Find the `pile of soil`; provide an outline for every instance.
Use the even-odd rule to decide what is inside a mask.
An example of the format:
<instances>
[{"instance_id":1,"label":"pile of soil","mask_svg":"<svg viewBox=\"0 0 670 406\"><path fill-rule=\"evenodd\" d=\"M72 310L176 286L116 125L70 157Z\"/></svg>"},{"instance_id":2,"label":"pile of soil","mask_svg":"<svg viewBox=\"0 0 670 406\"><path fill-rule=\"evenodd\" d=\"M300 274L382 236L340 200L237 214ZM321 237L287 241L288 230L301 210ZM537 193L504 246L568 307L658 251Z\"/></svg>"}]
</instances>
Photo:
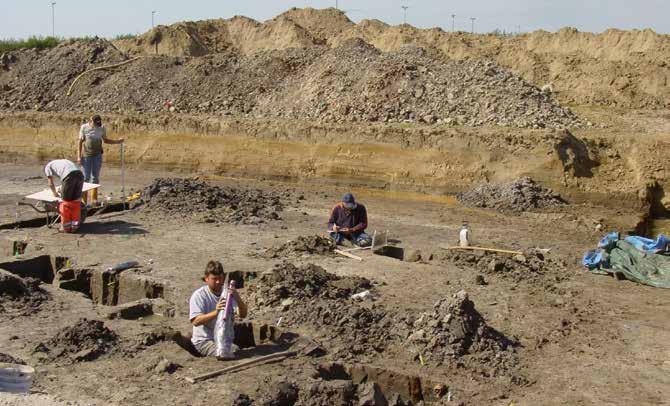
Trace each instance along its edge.
<instances>
[{"instance_id":1,"label":"pile of soil","mask_svg":"<svg viewBox=\"0 0 670 406\"><path fill-rule=\"evenodd\" d=\"M291 240L283 244L269 248L260 254L262 257L269 258L281 258L310 255L333 255L333 251L337 248L333 240L329 238L317 235L311 235L309 236L301 236L294 240Z\"/></svg>"},{"instance_id":2,"label":"pile of soil","mask_svg":"<svg viewBox=\"0 0 670 406\"><path fill-rule=\"evenodd\" d=\"M43 302L49 299L49 294L39 287L41 280L33 278L22 278L4 270L0 269L0 314L6 313L10 317L17 317L31 314L40 309Z\"/></svg>"},{"instance_id":3,"label":"pile of soil","mask_svg":"<svg viewBox=\"0 0 670 406\"><path fill-rule=\"evenodd\" d=\"M331 342L329 352L344 359L371 357L383 351L397 332L393 327L393 319L385 309L374 304L352 302L350 298L353 294L372 289L372 283L365 278L355 277L340 277L326 271L317 265L309 264L298 267L289 263L276 264L271 272L264 273L249 287L252 297L260 311L280 312L283 326L308 326L322 335L321 339Z\"/></svg>"},{"instance_id":4,"label":"pile of soil","mask_svg":"<svg viewBox=\"0 0 670 406\"><path fill-rule=\"evenodd\" d=\"M271 386L268 390L258 396L257 400L251 399L247 394L239 394L233 401L233 406L247 406L251 405L268 406L289 406L298 404L304 406L339 405L347 406L366 405L409 406L413 404L411 401L403 402L397 394L392 394L387 398L376 383L370 382L358 385L353 384L351 380L342 379L340 380L324 381L320 380L314 383L300 385L291 382L283 381Z\"/></svg>"},{"instance_id":5,"label":"pile of soil","mask_svg":"<svg viewBox=\"0 0 670 406\"><path fill-rule=\"evenodd\" d=\"M102 40L66 43L48 51L14 51L5 70L0 70L0 110L28 110L99 112L164 112L204 113L265 118L286 118L327 122L441 123L447 125L482 126L494 125L525 128L562 128L583 126L583 121L566 108L562 107L549 95L493 62L486 60L448 60L437 54L412 46L385 53L359 38L352 38L333 48L318 46L277 50L241 55L229 50L196 58L157 56L142 58L117 69L96 71L82 77L68 97L67 92L74 78L84 70L123 60L123 56L110 44Z\"/></svg>"},{"instance_id":6,"label":"pile of soil","mask_svg":"<svg viewBox=\"0 0 670 406\"><path fill-rule=\"evenodd\" d=\"M250 286L250 291L256 296L256 303L260 306L275 306L288 299L296 303L312 299L326 299L341 300L348 299L353 294L373 288L371 282L365 278L357 277L341 277L328 272L320 266L309 264L298 266L287 262L275 265L271 271L265 272Z\"/></svg>"},{"instance_id":7,"label":"pile of soil","mask_svg":"<svg viewBox=\"0 0 670 406\"><path fill-rule=\"evenodd\" d=\"M513 256L489 252L448 250L442 250L432 256L433 260L449 263L470 271L474 275L480 273L498 276L502 278L510 279L517 283L526 283L540 286L549 291L556 290L556 283L568 278L567 265L564 260L557 260L549 257L539 250L528 250L524 254Z\"/></svg>"},{"instance_id":8,"label":"pile of soil","mask_svg":"<svg viewBox=\"0 0 670 406\"><path fill-rule=\"evenodd\" d=\"M34 352L47 353L47 360L60 362L67 361L77 362L94 360L105 354L110 352L117 348L118 338L116 334L105 326L102 321L94 320L89 320L84 318L80 320L73 325L61 329L56 335L46 342L38 345Z\"/></svg>"},{"instance_id":9,"label":"pile of soil","mask_svg":"<svg viewBox=\"0 0 670 406\"><path fill-rule=\"evenodd\" d=\"M666 62L670 57L670 38L648 29L627 31L612 29L596 34L565 28L555 32L540 30L522 35L510 35L472 34L468 32L447 32L437 28L420 29L409 25L389 25L377 20L351 21L343 11L331 9L294 8L262 23L239 15L232 18L179 23L168 26L159 26L135 39L114 41L115 45L126 53L152 55L156 52L174 56L197 56L229 50L242 54L252 54L261 50L310 47L315 45L335 47L350 38L359 37L385 51L395 51L407 44L415 44L452 59L475 59L490 58L539 86L549 85L562 101L571 104L611 105L624 108L667 107L670 103L670 93L666 81L670 67Z\"/></svg>"},{"instance_id":10,"label":"pile of soil","mask_svg":"<svg viewBox=\"0 0 670 406\"><path fill-rule=\"evenodd\" d=\"M194 216L204 222L223 222L239 224L260 224L272 220L281 220L280 213L283 209L282 196L278 193L252 189L241 189L226 187L213 186L205 182L195 179L157 178L143 190L142 197L146 204L146 209L150 212L157 212L177 219L185 217Z\"/></svg>"},{"instance_id":11,"label":"pile of soil","mask_svg":"<svg viewBox=\"0 0 670 406\"><path fill-rule=\"evenodd\" d=\"M566 203L559 195L550 189L542 187L535 182L529 177L524 177L508 183L502 184L482 184L469 191L457 194L458 200L464 205L472 207L490 208L505 212L522 212L527 210L565 205Z\"/></svg>"},{"instance_id":12,"label":"pile of soil","mask_svg":"<svg viewBox=\"0 0 670 406\"><path fill-rule=\"evenodd\" d=\"M408 344L430 364L437 365L464 365L478 370L486 376L497 376L507 372L519 363L514 348L518 343L514 340L507 338L501 333L488 326L482 316L478 312L465 291L459 291L450 299L443 299L436 302L432 312L423 313L414 323L414 330L407 340Z\"/></svg>"}]
</instances>

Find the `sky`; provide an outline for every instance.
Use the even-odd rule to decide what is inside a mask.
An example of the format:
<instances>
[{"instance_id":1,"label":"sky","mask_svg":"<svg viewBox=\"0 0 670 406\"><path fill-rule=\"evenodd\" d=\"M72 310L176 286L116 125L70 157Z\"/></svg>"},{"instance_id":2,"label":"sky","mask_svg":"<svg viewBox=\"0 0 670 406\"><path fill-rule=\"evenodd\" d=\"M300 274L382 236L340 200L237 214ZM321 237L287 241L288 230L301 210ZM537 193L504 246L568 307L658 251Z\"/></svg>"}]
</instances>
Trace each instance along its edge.
<instances>
[{"instance_id":1,"label":"sky","mask_svg":"<svg viewBox=\"0 0 670 406\"><path fill-rule=\"evenodd\" d=\"M539 29L554 31L567 26L576 28L581 31L601 32L609 28L630 29L650 28L659 33L670 34L670 0L469 0L465 1L445 0L338 0L339 6L352 20L377 19L393 25L403 23L403 6L407 6L407 23L422 28L440 27L446 30L451 30L451 14L455 14L456 30L471 31L471 17L475 18L475 32L490 32L496 29L527 32ZM326 8L335 6L337 0L79 0L55 0L55 34L60 37L88 36L113 37L120 34L139 34L151 28L152 11L156 11L155 24L171 24L179 21L218 18L229 18L235 15L243 15L261 21L270 19L292 7ZM50 0L0 0L0 38L21 38L50 35L52 31L52 9Z\"/></svg>"}]
</instances>

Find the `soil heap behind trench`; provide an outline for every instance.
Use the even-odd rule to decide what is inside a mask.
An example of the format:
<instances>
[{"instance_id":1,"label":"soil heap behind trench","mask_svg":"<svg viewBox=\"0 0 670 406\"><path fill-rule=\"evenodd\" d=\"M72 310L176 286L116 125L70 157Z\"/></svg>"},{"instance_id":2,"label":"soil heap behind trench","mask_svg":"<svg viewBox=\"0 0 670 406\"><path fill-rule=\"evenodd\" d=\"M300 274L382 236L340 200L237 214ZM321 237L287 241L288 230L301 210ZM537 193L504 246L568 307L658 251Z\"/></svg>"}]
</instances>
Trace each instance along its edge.
<instances>
[{"instance_id":1,"label":"soil heap behind trench","mask_svg":"<svg viewBox=\"0 0 670 406\"><path fill-rule=\"evenodd\" d=\"M5 69L0 69L0 110L21 110L121 112L157 112L170 110L180 112L341 122L417 122L473 126L498 125L510 127L555 128L578 127L584 123L569 110L561 106L550 96L491 61L481 60L450 61L412 45L387 54L358 38L345 41L337 48L317 47L269 51L248 55L226 52L194 58L159 56L145 57L117 69L95 71L79 80L69 96L68 91L75 77L87 69L113 64L126 60L125 56L104 40L94 40L67 42L49 50L26 50L12 52L6 59Z\"/></svg>"}]
</instances>

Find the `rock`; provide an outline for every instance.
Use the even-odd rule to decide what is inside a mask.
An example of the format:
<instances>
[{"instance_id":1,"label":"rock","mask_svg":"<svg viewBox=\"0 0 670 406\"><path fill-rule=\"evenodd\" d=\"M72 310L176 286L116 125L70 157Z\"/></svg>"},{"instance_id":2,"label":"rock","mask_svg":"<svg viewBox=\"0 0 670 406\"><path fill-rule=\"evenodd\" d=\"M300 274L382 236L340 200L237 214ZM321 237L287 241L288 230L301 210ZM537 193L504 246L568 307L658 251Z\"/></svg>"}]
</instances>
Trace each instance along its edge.
<instances>
[{"instance_id":1,"label":"rock","mask_svg":"<svg viewBox=\"0 0 670 406\"><path fill-rule=\"evenodd\" d=\"M422 257L421 251L419 250L408 250L405 255L405 257L404 261L407 262L417 262L421 261Z\"/></svg>"},{"instance_id":2,"label":"rock","mask_svg":"<svg viewBox=\"0 0 670 406\"><path fill-rule=\"evenodd\" d=\"M526 257L522 254L519 254L514 256L514 260L520 263L526 263L527 261Z\"/></svg>"},{"instance_id":3,"label":"rock","mask_svg":"<svg viewBox=\"0 0 670 406\"><path fill-rule=\"evenodd\" d=\"M381 390L377 383L369 382L358 387L358 399L359 397L358 406L388 406L388 403Z\"/></svg>"},{"instance_id":4,"label":"rock","mask_svg":"<svg viewBox=\"0 0 670 406\"><path fill-rule=\"evenodd\" d=\"M478 285L483 286L487 285L487 283L483 275L477 275L475 278L475 284Z\"/></svg>"},{"instance_id":5,"label":"rock","mask_svg":"<svg viewBox=\"0 0 670 406\"><path fill-rule=\"evenodd\" d=\"M170 374L174 373L177 369L181 368L181 365L174 363L166 358L162 358L157 364L154 368L154 372L159 373L166 373Z\"/></svg>"}]
</instances>

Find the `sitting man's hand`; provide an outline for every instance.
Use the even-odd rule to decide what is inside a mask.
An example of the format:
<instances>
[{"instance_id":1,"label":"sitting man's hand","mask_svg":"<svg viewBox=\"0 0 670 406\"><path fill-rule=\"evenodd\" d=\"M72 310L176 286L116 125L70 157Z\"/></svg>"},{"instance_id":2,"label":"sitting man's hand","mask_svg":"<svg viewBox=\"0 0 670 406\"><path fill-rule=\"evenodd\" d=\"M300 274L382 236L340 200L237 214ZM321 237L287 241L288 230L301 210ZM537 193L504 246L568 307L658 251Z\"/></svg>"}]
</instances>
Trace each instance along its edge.
<instances>
[{"instance_id":1,"label":"sitting man's hand","mask_svg":"<svg viewBox=\"0 0 670 406\"><path fill-rule=\"evenodd\" d=\"M223 299L219 301L216 306L216 311L223 311L225 308L225 299Z\"/></svg>"},{"instance_id":2,"label":"sitting man's hand","mask_svg":"<svg viewBox=\"0 0 670 406\"><path fill-rule=\"evenodd\" d=\"M340 228L336 225L338 224L334 224L332 228L332 231L335 232L339 232L340 230Z\"/></svg>"},{"instance_id":3,"label":"sitting man's hand","mask_svg":"<svg viewBox=\"0 0 670 406\"><path fill-rule=\"evenodd\" d=\"M350 229L348 228L343 228L339 230L341 231L340 232L347 234L350 233Z\"/></svg>"}]
</instances>

